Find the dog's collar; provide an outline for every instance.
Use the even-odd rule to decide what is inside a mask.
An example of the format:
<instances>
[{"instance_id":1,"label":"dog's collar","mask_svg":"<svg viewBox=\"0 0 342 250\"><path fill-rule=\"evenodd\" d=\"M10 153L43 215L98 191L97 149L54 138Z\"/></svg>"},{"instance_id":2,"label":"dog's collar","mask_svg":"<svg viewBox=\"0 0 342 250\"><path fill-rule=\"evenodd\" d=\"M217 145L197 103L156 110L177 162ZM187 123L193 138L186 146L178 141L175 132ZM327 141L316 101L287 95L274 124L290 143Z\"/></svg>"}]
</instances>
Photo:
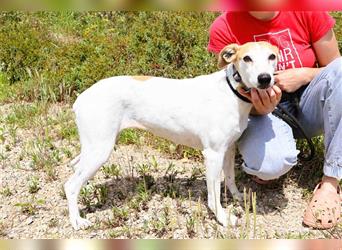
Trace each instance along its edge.
<instances>
[{"instance_id":1,"label":"dog's collar","mask_svg":"<svg viewBox=\"0 0 342 250\"><path fill-rule=\"evenodd\" d=\"M228 84L230 88L237 97L243 101L249 103L251 103L251 101L247 98L239 93L232 85L230 79L229 80L228 70L226 70L226 78L227 84ZM238 71L236 70L235 69L234 65L233 67L235 72L233 73L233 77L236 82L240 83L242 87L245 91L245 92L249 92L251 89L246 88L241 82L241 77Z\"/></svg>"}]
</instances>

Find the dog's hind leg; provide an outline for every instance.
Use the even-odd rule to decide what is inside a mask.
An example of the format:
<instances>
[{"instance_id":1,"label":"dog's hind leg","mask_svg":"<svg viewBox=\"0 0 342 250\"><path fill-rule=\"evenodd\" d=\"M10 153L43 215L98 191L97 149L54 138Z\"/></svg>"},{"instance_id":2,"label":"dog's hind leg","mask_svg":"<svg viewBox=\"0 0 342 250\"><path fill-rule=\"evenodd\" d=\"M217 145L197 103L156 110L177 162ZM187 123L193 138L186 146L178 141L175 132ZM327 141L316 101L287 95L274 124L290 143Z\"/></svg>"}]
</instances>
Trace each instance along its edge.
<instances>
[{"instance_id":1,"label":"dog's hind leg","mask_svg":"<svg viewBox=\"0 0 342 250\"><path fill-rule=\"evenodd\" d=\"M102 114L90 116L89 114L85 114L85 115L77 117L77 123L80 136L81 146L81 150L80 159L75 172L65 184L64 187L68 203L70 221L74 229L86 228L91 224L88 220L81 218L79 212L77 202L78 196L82 185L95 175L98 170L108 159L112 151L120 125L120 119L113 120L108 114ZM94 120L99 122L93 123Z\"/></svg>"},{"instance_id":2,"label":"dog's hind leg","mask_svg":"<svg viewBox=\"0 0 342 250\"><path fill-rule=\"evenodd\" d=\"M238 191L235 180L235 144L234 144L228 148L225 154L224 163L224 167L223 167L225 178L225 185L226 183L228 189L231 193L234 199L241 201L243 200L243 194Z\"/></svg>"},{"instance_id":3,"label":"dog's hind leg","mask_svg":"<svg viewBox=\"0 0 342 250\"><path fill-rule=\"evenodd\" d=\"M78 155L73 159L69 162L68 166L73 168L74 170L75 172L77 168L76 165L79 163L80 159L80 155L81 156L80 154Z\"/></svg>"},{"instance_id":4,"label":"dog's hind leg","mask_svg":"<svg viewBox=\"0 0 342 250\"><path fill-rule=\"evenodd\" d=\"M227 216L224 209L221 205L220 198L220 179L223 166L224 152L218 152L211 149L204 149L203 154L205 159L206 171L206 176L208 195L208 206L215 214L217 219L223 226L227 226Z\"/></svg>"},{"instance_id":5,"label":"dog's hind leg","mask_svg":"<svg viewBox=\"0 0 342 250\"><path fill-rule=\"evenodd\" d=\"M64 187L68 202L69 214L70 221L74 229L86 228L92 224L87 220L80 217L79 211L77 203L77 199L81 188L83 184L93 177L100 167L106 162L109 157L113 147L114 142L110 141L104 141L99 144L94 144L86 146L82 148L81 157L79 164L75 172L65 184Z\"/></svg>"}]
</instances>

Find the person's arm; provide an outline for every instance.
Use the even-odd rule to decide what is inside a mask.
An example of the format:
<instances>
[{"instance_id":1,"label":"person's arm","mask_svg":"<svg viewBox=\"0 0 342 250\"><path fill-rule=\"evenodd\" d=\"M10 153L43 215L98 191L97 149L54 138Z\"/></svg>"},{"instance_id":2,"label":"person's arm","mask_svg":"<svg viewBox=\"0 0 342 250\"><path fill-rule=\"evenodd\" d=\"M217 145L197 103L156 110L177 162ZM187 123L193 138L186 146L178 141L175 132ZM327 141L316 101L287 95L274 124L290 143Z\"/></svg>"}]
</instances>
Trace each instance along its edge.
<instances>
[{"instance_id":1,"label":"person's arm","mask_svg":"<svg viewBox=\"0 0 342 250\"><path fill-rule=\"evenodd\" d=\"M276 79L277 84L283 91L290 92L294 92L302 86L307 84L327 65L335 59L341 56L338 48L338 44L334 33L332 29L331 29L320 39L312 44L316 55L317 61L320 67L321 68L297 68L280 71L276 72L275 81Z\"/></svg>"},{"instance_id":2,"label":"person's arm","mask_svg":"<svg viewBox=\"0 0 342 250\"><path fill-rule=\"evenodd\" d=\"M320 67L324 67L334 60L335 59L341 56L339 50L337 41L333 30L331 30L319 40L313 44L314 52L315 50L317 60Z\"/></svg>"}]
</instances>

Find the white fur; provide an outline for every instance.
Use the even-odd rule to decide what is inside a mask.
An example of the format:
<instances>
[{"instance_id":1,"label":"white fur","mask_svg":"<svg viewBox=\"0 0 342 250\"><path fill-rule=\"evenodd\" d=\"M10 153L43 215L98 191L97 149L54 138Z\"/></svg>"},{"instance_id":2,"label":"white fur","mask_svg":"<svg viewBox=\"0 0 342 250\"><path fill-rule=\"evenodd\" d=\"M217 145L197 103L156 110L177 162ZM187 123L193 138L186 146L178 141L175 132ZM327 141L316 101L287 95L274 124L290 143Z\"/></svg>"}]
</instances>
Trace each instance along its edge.
<instances>
[{"instance_id":1,"label":"white fur","mask_svg":"<svg viewBox=\"0 0 342 250\"><path fill-rule=\"evenodd\" d=\"M258 85L258 76L263 73L273 72L277 64L277 60L268 60L268 56L275 53L270 48L266 48L259 44L256 44L253 50L248 51L247 55L252 59L252 63L247 63L242 60L238 62L239 66L239 71L241 75L242 80L248 88L252 88ZM272 83L274 82L274 78L273 74L270 74ZM241 55L244 56L246 55Z\"/></svg>"},{"instance_id":2,"label":"white fur","mask_svg":"<svg viewBox=\"0 0 342 250\"><path fill-rule=\"evenodd\" d=\"M77 205L77 198L82 185L96 173L109 157L118 134L122 129L134 127L146 129L154 134L171 140L176 143L185 145L202 150L206 167L206 177L208 193L208 206L215 213L217 220L225 226L228 224L228 218L220 202L220 174L223 169L227 186L234 197L242 198L235 184L234 165L235 143L247 126L248 116L252 105L242 101L234 95L227 84L225 71L222 70L213 74L201 76L191 79L178 80L155 77L142 82L128 76L113 77L99 81L80 95L73 106L81 142L81 154L72 161L71 165L76 164L75 172L65 184L65 190L68 202L70 220L74 229L84 228L90 225L89 221L80 217ZM232 214L229 218L229 224L236 226L237 218ZM238 83L230 76L231 83L237 88ZM273 74L273 70L267 67L264 71ZM230 75L232 70L232 63L227 68ZM246 78L249 70L240 73ZM265 47L264 54L268 53Z\"/></svg>"}]
</instances>

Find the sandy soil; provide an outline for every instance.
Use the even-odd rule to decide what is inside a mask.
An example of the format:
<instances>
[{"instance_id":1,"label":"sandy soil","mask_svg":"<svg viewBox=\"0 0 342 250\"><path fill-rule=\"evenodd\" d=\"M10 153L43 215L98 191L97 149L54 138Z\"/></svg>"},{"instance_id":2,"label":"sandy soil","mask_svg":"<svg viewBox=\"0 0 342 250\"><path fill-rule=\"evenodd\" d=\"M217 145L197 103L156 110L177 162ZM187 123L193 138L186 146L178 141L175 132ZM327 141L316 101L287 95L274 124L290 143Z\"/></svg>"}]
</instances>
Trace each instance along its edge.
<instances>
[{"instance_id":1,"label":"sandy soil","mask_svg":"<svg viewBox=\"0 0 342 250\"><path fill-rule=\"evenodd\" d=\"M232 202L230 194L221 195L227 211L234 212L240 216L240 225L236 228L224 228L217 223L213 215L206 206L205 170L202 162L190 159L173 159L169 156L147 146L125 145L118 145L106 166L116 164L120 169L119 176L107 176L102 169L86 186L90 194L87 201L80 202L81 211L95 224L87 230L74 231L69 222L67 214L67 203L62 190L63 184L74 171L65 164L71 159L69 151L74 157L77 153L79 145L77 140L62 139L55 135L53 122L47 133L52 136L53 152L59 150L59 163L54 166L55 179L51 180L46 172L41 169L32 169L32 155L26 153L28 142L38 140L42 130L36 126L28 128L17 128L15 143L11 137L9 126L1 118L0 127L3 139L0 146L1 157L0 162L1 189L0 218L0 232L1 238L112 238L321 238L342 236L339 231L319 231L303 227L301 219L309 197L306 192L312 188L305 179L307 167L299 165L282 179L268 186L261 186L255 183L245 174L238 170L237 178L239 190L250 189L257 193L256 227L253 221L253 210L250 211L250 223L245 222L247 218L244 207ZM48 115L42 119L54 119L64 112L71 112L69 106L53 105L48 111ZM3 119L12 111L12 105L3 105L0 109L0 114ZM38 180L39 190L30 194L29 184L35 176ZM118 215L117 211L113 214L112 207L120 208L124 215ZM104 201L99 202L100 190L104 190ZM147 167L145 179L142 174L143 163ZM144 186L141 192L141 183L145 183L148 187ZM238 169L241 162L237 160L236 165Z\"/></svg>"}]
</instances>

